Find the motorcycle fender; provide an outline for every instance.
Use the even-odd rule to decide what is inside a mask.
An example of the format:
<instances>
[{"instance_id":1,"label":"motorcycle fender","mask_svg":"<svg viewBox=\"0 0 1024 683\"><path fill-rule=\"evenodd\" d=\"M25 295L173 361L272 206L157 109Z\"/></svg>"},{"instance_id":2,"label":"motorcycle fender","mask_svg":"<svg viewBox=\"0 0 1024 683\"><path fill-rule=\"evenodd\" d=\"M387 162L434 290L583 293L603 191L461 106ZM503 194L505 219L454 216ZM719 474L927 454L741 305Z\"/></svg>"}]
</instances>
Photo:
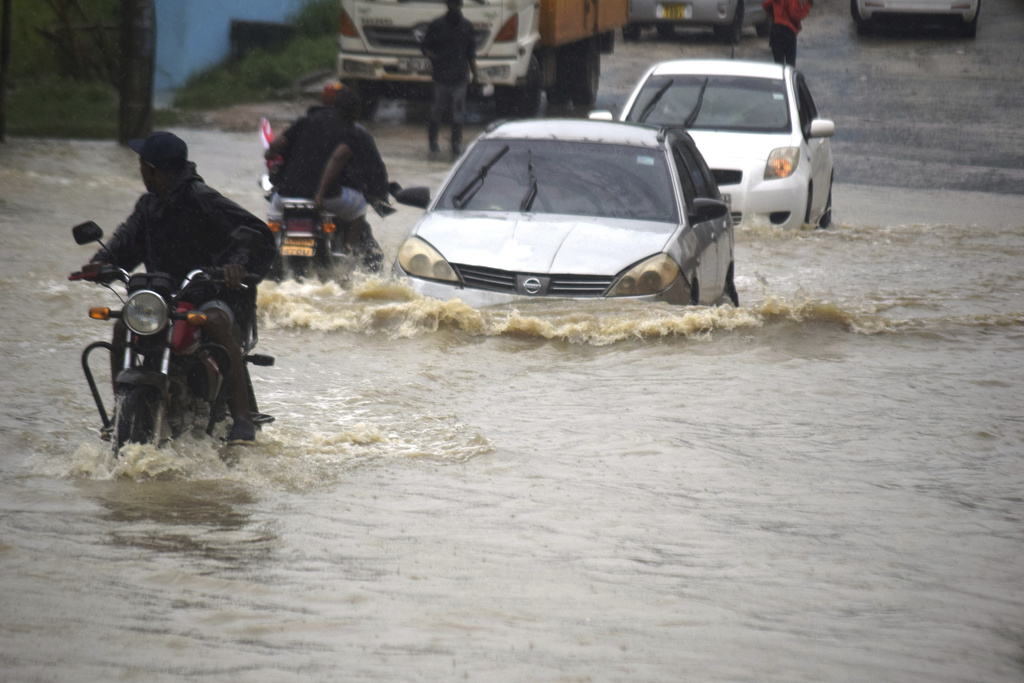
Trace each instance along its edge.
<instances>
[{"instance_id":1,"label":"motorcycle fender","mask_svg":"<svg viewBox=\"0 0 1024 683\"><path fill-rule=\"evenodd\" d=\"M117 385L147 385L156 387L163 395L167 393L169 389L169 378L165 375L148 370L144 370L139 368L128 368L120 372L117 377Z\"/></svg>"}]
</instances>

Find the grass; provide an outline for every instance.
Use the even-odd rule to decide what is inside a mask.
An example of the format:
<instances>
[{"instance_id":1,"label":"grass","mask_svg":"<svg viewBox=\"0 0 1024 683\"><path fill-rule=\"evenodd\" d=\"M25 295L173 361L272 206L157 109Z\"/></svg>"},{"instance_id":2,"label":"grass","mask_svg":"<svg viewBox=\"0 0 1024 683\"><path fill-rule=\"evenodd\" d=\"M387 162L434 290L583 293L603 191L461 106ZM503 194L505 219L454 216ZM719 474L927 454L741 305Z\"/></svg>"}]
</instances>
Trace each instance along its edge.
<instances>
[{"instance_id":1,"label":"grass","mask_svg":"<svg viewBox=\"0 0 1024 683\"><path fill-rule=\"evenodd\" d=\"M117 137L119 98L115 85L97 80L79 80L60 75L58 61L51 45L35 31L53 24L55 17L48 3L37 0L14 0L11 75L7 100L7 133L16 136L104 139ZM154 127L159 128L172 126L190 118L190 111L223 107L235 104L287 98L294 95L293 86L303 75L334 66L337 52L336 33L338 21L338 0L313 0L290 20L295 29L295 38L279 51L272 54L261 50L253 50L240 60L222 63L192 78L175 94L174 109L154 111ZM103 18L116 9L118 0L79 0L83 6Z\"/></svg>"}]
</instances>

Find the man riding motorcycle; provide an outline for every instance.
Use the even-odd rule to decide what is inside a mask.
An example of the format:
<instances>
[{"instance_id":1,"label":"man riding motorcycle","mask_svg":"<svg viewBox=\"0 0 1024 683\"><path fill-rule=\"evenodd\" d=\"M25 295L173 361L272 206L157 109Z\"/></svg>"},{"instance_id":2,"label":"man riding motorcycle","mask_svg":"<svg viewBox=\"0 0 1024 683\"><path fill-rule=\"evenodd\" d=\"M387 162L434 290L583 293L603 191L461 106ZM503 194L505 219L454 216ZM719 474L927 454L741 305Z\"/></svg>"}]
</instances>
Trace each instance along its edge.
<instances>
[{"instance_id":1,"label":"man riding motorcycle","mask_svg":"<svg viewBox=\"0 0 1024 683\"><path fill-rule=\"evenodd\" d=\"M387 202L389 191L387 171L373 138L357 121L362 106L356 90L342 86L329 92L325 89L325 101L329 106L313 108L269 144L264 157L269 160L283 159L283 165L274 178L275 187L270 210L271 219L280 218L283 212L283 197L314 199L318 210L331 213L344 224L344 242L337 246L340 251L361 256L364 268L376 271L381 270L383 257L365 218L368 200L372 203Z\"/></svg>"},{"instance_id":2,"label":"man riding motorcycle","mask_svg":"<svg viewBox=\"0 0 1024 683\"><path fill-rule=\"evenodd\" d=\"M96 272L108 265L131 271L142 262L148 272L166 272L180 282L192 269L222 266L225 286L214 286L188 301L199 307L208 317L203 333L227 351L231 365L226 380L229 393L228 401L234 423L227 439L233 443L255 441L255 429L251 412L238 321L255 314L255 287L244 288L242 283L247 273L262 278L269 268L275 253L273 235L263 221L208 186L198 174L194 163L189 161L186 142L170 132L155 132L144 140L133 140L128 143L139 155L141 176L147 191L138 201L132 214L117 229L105 247L100 249L81 271ZM126 332L124 322L117 320L113 336L112 371L116 382L117 362L123 355ZM232 239L232 233L239 227L251 228L260 234L263 244L244 244Z\"/></svg>"}]
</instances>

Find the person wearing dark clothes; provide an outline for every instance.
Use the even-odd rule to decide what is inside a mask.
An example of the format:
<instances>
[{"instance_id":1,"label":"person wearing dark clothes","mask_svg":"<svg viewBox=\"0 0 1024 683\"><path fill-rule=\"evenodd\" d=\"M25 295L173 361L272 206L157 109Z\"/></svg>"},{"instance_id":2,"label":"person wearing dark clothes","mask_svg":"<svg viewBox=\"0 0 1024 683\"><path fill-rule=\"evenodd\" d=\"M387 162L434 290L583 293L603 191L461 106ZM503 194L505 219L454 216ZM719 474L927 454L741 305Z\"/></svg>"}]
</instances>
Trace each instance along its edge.
<instances>
[{"instance_id":1,"label":"person wearing dark clothes","mask_svg":"<svg viewBox=\"0 0 1024 683\"><path fill-rule=\"evenodd\" d=\"M801 21L809 15L813 0L764 0L762 7L772 17L773 21L769 36L769 45L772 51L774 62L795 67L797 47L797 35L801 29Z\"/></svg>"},{"instance_id":2,"label":"person wearing dark clothes","mask_svg":"<svg viewBox=\"0 0 1024 683\"><path fill-rule=\"evenodd\" d=\"M447 14L434 20L429 24L421 45L422 52L431 61L434 85L434 98L430 116L428 135L430 152L439 152L438 137L441 122L446 110L450 110L452 123L451 142L453 156L462 155L462 129L464 124L469 75L475 83L478 79L475 55L475 38L473 26L462 14L462 0L447 0Z\"/></svg>"},{"instance_id":3,"label":"person wearing dark clothes","mask_svg":"<svg viewBox=\"0 0 1024 683\"><path fill-rule=\"evenodd\" d=\"M206 267L223 267L225 286L215 286L198 300L189 299L207 314L204 335L228 351L231 366L226 378L229 391L229 405L234 421L228 440L234 442L251 442L255 440L241 341L234 331L236 321L254 314L255 287L241 288L247 273L262 278L270 268L275 252L273 235L264 222L205 184L194 163L188 161L187 144L173 133L157 131L144 140L133 140L128 143L139 155L141 175L147 191L138 201L132 214L116 230L104 249L99 250L81 271L94 272L107 264L130 271L142 263L148 272L164 272L180 282L193 270ZM124 323L119 320L115 324L112 363L123 356L126 333ZM260 234L263 240L246 244L234 239L231 234L240 227L250 228Z\"/></svg>"},{"instance_id":4,"label":"person wearing dark clothes","mask_svg":"<svg viewBox=\"0 0 1024 683\"><path fill-rule=\"evenodd\" d=\"M272 197L270 215L278 218L283 212L282 197L298 197L314 200L320 210L326 210L346 225L345 241L339 248L349 253L362 253L364 266L377 271L382 267L382 256L365 217L368 199L372 202L386 202L389 191L387 170L373 138L368 131L356 122L362 104L355 89L342 87L335 93L331 107L317 108L298 120L282 134L272 141L264 154L267 159L284 158L283 167Z\"/></svg>"}]
</instances>

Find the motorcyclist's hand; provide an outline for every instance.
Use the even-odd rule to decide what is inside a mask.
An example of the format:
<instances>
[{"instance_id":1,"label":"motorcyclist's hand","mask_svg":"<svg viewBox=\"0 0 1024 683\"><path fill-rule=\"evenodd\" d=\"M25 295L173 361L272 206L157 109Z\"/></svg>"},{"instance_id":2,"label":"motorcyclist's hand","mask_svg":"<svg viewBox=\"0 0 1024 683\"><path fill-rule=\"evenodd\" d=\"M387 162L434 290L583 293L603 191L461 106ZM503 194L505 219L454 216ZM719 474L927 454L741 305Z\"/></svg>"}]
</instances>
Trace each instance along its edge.
<instances>
[{"instance_id":1,"label":"motorcyclist's hand","mask_svg":"<svg viewBox=\"0 0 1024 683\"><path fill-rule=\"evenodd\" d=\"M223 275L225 284L232 289L241 289L246 272L245 268L238 264L228 264L223 267Z\"/></svg>"}]
</instances>

